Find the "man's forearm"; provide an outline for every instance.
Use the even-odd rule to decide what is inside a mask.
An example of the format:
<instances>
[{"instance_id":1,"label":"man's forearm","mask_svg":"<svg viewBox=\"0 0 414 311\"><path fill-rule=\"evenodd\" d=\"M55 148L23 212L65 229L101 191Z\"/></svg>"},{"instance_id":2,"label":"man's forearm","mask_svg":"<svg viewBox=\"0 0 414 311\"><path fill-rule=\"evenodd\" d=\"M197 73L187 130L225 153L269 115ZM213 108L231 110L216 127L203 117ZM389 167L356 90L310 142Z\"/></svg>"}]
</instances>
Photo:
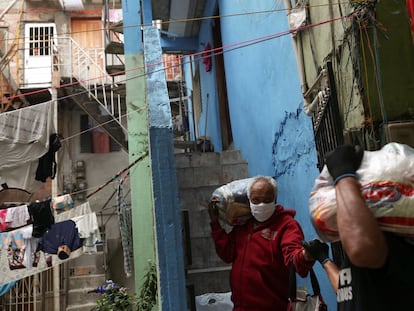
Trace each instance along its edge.
<instances>
[{"instance_id":1,"label":"man's forearm","mask_svg":"<svg viewBox=\"0 0 414 311\"><path fill-rule=\"evenodd\" d=\"M366 204L360 192L360 186L356 179L352 177L348 177L340 180L336 185L337 219L339 234L343 247L351 262L357 266L373 268L380 268L385 262L388 252L385 238L378 225L378 223L373 214Z\"/></svg>"},{"instance_id":2,"label":"man's forearm","mask_svg":"<svg viewBox=\"0 0 414 311\"><path fill-rule=\"evenodd\" d=\"M336 265L335 263L330 260L328 260L322 265L326 272L330 282L336 294L338 288L339 276L339 269Z\"/></svg>"}]
</instances>

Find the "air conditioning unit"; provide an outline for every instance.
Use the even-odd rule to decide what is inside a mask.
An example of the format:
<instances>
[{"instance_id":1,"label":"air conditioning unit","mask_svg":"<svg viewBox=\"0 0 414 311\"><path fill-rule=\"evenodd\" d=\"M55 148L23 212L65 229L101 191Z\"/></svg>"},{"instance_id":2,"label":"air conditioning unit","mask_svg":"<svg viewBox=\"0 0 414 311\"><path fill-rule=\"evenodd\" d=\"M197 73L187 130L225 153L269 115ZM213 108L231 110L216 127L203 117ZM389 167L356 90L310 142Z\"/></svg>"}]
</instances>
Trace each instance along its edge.
<instances>
[{"instance_id":1,"label":"air conditioning unit","mask_svg":"<svg viewBox=\"0 0 414 311\"><path fill-rule=\"evenodd\" d=\"M410 146L414 148L414 121L412 122L397 122L389 123L386 127L387 141L390 142L396 142L409 145Z\"/></svg>"}]
</instances>

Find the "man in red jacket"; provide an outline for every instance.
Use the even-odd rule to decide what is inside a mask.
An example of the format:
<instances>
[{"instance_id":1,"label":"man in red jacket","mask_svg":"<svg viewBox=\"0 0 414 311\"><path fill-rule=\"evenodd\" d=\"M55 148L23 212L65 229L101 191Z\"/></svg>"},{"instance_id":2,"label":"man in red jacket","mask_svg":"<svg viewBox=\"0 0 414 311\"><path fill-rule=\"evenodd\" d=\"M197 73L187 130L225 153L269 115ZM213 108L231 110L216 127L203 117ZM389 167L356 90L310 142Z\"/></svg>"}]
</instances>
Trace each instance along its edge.
<instances>
[{"instance_id":1,"label":"man in red jacket","mask_svg":"<svg viewBox=\"0 0 414 311\"><path fill-rule=\"evenodd\" d=\"M232 263L232 269L230 275L230 283L235 311L265 311L286 310L288 305L289 270L290 262L294 265L297 273L304 278L315 262L311 255L305 251L301 244L304 238L302 230L298 222L294 219L295 211L285 209L280 205L275 204L277 197L277 184L273 178L264 176L256 176L247 187L247 193L253 218L243 225L237 225L228 233L222 228L219 222L219 214L213 197L209 205L209 212L211 223L212 235L218 256L227 263Z\"/></svg>"}]
</instances>

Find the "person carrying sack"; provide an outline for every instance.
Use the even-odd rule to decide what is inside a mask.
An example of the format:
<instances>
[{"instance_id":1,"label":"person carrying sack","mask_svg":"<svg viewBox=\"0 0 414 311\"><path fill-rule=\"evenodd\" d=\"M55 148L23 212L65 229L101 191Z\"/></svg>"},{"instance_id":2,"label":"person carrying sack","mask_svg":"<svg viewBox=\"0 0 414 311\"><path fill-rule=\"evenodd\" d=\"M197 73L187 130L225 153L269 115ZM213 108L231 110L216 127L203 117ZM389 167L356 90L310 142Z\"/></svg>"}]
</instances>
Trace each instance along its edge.
<instances>
[{"instance_id":1,"label":"person carrying sack","mask_svg":"<svg viewBox=\"0 0 414 311\"><path fill-rule=\"evenodd\" d=\"M342 145L326 155L326 165L334 181L337 207L337 223L340 239L345 255L339 268L329 258L329 248L327 244L318 240L314 240L303 243L305 249L311 254L313 258L319 261L327 273L329 279L337 295L338 311L361 311L372 310L379 311L414 310L414 301L412 297L414 290L414 247L407 238L380 230L378 223L362 196L356 172L360 166L364 152L359 146Z\"/></svg>"},{"instance_id":2,"label":"person carrying sack","mask_svg":"<svg viewBox=\"0 0 414 311\"><path fill-rule=\"evenodd\" d=\"M212 236L218 256L226 263L233 263L230 275L231 298L234 305L234 311L264 311L287 310L289 299L288 287L289 279L289 265L292 261L299 276L305 277L315 262L300 244L304 238L302 230L298 222L294 219L295 211L286 209L282 206L275 203L277 199L277 184L273 178L265 176L257 176L247 185L247 194L251 211L253 217L243 224L234 226L228 234L221 226L219 222L219 212L213 197L209 205L209 213L211 221Z\"/></svg>"}]
</instances>

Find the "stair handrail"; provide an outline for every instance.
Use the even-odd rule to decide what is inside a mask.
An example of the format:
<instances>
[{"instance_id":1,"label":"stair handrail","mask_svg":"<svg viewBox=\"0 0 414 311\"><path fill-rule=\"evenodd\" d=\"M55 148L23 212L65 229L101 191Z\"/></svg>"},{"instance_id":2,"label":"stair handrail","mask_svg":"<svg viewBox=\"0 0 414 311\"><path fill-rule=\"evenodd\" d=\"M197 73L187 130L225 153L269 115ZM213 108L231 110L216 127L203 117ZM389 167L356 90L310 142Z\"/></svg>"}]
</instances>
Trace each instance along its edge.
<instances>
[{"instance_id":1,"label":"stair handrail","mask_svg":"<svg viewBox=\"0 0 414 311\"><path fill-rule=\"evenodd\" d=\"M122 114L120 107L121 101L120 95L114 93L113 88L116 86L112 78L93 57L72 38L67 36L58 37L60 56L62 58L61 65L70 65L70 71L73 77L77 79L79 84L88 91L88 96L92 98L113 117L116 122L126 131L126 129L121 122ZM104 48L97 48L96 51L100 50L104 54ZM69 57L65 57L65 53L69 53ZM91 72L95 74L92 77L90 74ZM77 64L73 64L75 60ZM99 52L94 55L99 55Z\"/></svg>"},{"instance_id":2,"label":"stair handrail","mask_svg":"<svg viewBox=\"0 0 414 311\"><path fill-rule=\"evenodd\" d=\"M9 88L12 92L11 97L12 95L12 99L16 94L21 94L19 87L17 83L12 75L10 71L10 62L11 62L18 51L18 47L16 43L12 43L8 48L6 53L1 57L0 62L0 74L2 74L4 78L8 81ZM22 102L26 105L28 105L29 104L27 100L24 96L18 96L21 102ZM4 100L4 95L1 91L1 96ZM11 105L11 101L9 101L7 105Z\"/></svg>"},{"instance_id":3,"label":"stair handrail","mask_svg":"<svg viewBox=\"0 0 414 311\"><path fill-rule=\"evenodd\" d=\"M17 50L17 46L14 42L8 49L6 53L1 57L0 62L0 71L3 71L4 69L10 62L16 53L18 49Z\"/></svg>"}]
</instances>

